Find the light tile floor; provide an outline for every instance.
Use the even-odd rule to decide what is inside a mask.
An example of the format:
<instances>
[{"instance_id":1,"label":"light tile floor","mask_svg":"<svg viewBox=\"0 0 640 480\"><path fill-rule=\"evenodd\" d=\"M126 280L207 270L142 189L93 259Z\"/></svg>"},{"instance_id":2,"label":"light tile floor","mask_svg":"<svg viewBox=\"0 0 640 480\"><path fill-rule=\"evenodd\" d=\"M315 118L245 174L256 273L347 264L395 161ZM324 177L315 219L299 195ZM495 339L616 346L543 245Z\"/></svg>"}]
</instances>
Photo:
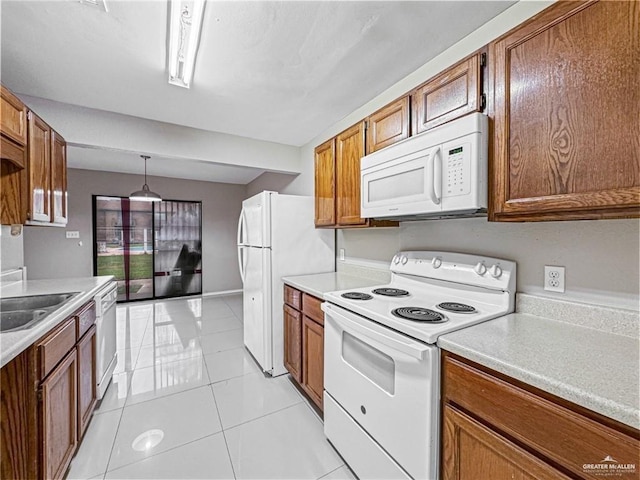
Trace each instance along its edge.
<instances>
[{"instance_id":1,"label":"light tile floor","mask_svg":"<svg viewBox=\"0 0 640 480\"><path fill-rule=\"evenodd\" d=\"M307 401L291 384L287 377L265 378L243 346L242 331L242 295L222 297L199 297L119 305L117 309L118 365L111 384L95 413L76 456L71 464L67 479L176 479L180 478L223 479L351 479L355 478L324 437L322 423Z\"/></svg>"}]
</instances>

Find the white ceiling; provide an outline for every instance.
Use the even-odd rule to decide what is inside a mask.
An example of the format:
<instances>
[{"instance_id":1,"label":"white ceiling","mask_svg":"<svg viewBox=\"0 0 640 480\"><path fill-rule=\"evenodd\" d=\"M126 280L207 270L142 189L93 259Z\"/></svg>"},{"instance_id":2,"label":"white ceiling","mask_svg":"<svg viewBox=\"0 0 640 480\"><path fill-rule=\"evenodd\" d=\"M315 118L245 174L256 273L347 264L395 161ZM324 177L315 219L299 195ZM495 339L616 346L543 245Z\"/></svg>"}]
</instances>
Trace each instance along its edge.
<instances>
[{"instance_id":1,"label":"white ceiling","mask_svg":"<svg viewBox=\"0 0 640 480\"><path fill-rule=\"evenodd\" d=\"M166 64L167 1L108 0L109 13L73 0L65 1L2 0L1 51L2 82L17 93L81 106L212 131L297 146L304 144L514 3L510 1L411 1L298 1L207 1L202 35L192 87L188 90L168 84Z\"/></svg>"}]
</instances>

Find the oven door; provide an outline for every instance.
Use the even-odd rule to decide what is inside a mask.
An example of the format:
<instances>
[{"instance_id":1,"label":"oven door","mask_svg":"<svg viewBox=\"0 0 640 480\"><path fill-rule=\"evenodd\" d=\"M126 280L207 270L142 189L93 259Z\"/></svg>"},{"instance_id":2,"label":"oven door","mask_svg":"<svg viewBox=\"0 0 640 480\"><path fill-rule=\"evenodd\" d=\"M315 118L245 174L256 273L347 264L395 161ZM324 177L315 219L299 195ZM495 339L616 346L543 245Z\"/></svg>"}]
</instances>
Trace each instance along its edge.
<instances>
[{"instance_id":1,"label":"oven door","mask_svg":"<svg viewBox=\"0 0 640 480\"><path fill-rule=\"evenodd\" d=\"M348 414L401 466L414 478L436 478L438 445L439 359L437 347L420 342L332 304L324 303L322 308L325 312L325 350L324 355L325 389Z\"/></svg>"}]
</instances>

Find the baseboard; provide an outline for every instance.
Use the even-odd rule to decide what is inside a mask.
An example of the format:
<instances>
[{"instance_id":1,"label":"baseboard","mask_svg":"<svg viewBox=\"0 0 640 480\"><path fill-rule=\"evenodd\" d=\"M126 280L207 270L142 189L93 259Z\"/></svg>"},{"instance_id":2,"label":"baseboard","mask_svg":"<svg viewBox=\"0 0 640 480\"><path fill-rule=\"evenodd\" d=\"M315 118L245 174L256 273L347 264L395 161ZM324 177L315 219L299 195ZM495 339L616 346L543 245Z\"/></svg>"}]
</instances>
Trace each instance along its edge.
<instances>
[{"instance_id":1,"label":"baseboard","mask_svg":"<svg viewBox=\"0 0 640 480\"><path fill-rule=\"evenodd\" d=\"M213 292L204 293L203 292L202 297L207 297L211 296L214 297L221 296L225 296L242 293L244 291L241 289L235 289L237 290L232 290Z\"/></svg>"}]
</instances>

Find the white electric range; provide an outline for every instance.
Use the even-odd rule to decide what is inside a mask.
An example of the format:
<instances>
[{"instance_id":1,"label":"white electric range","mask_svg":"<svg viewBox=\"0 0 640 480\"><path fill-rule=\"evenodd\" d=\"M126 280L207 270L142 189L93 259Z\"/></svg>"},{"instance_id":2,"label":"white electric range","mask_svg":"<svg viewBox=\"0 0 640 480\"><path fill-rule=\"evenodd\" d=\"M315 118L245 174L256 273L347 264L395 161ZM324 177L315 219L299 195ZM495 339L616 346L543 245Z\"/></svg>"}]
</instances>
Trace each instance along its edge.
<instances>
[{"instance_id":1,"label":"white electric range","mask_svg":"<svg viewBox=\"0 0 640 480\"><path fill-rule=\"evenodd\" d=\"M438 475L439 442L440 354L435 344L440 335L513 312L515 299L516 264L507 260L458 253L426 251L407 251L396 254L391 263L392 278L389 284L324 294L325 330L324 370L325 374L324 413L325 435L360 479L385 478L437 479Z\"/></svg>"}]
</instances>

